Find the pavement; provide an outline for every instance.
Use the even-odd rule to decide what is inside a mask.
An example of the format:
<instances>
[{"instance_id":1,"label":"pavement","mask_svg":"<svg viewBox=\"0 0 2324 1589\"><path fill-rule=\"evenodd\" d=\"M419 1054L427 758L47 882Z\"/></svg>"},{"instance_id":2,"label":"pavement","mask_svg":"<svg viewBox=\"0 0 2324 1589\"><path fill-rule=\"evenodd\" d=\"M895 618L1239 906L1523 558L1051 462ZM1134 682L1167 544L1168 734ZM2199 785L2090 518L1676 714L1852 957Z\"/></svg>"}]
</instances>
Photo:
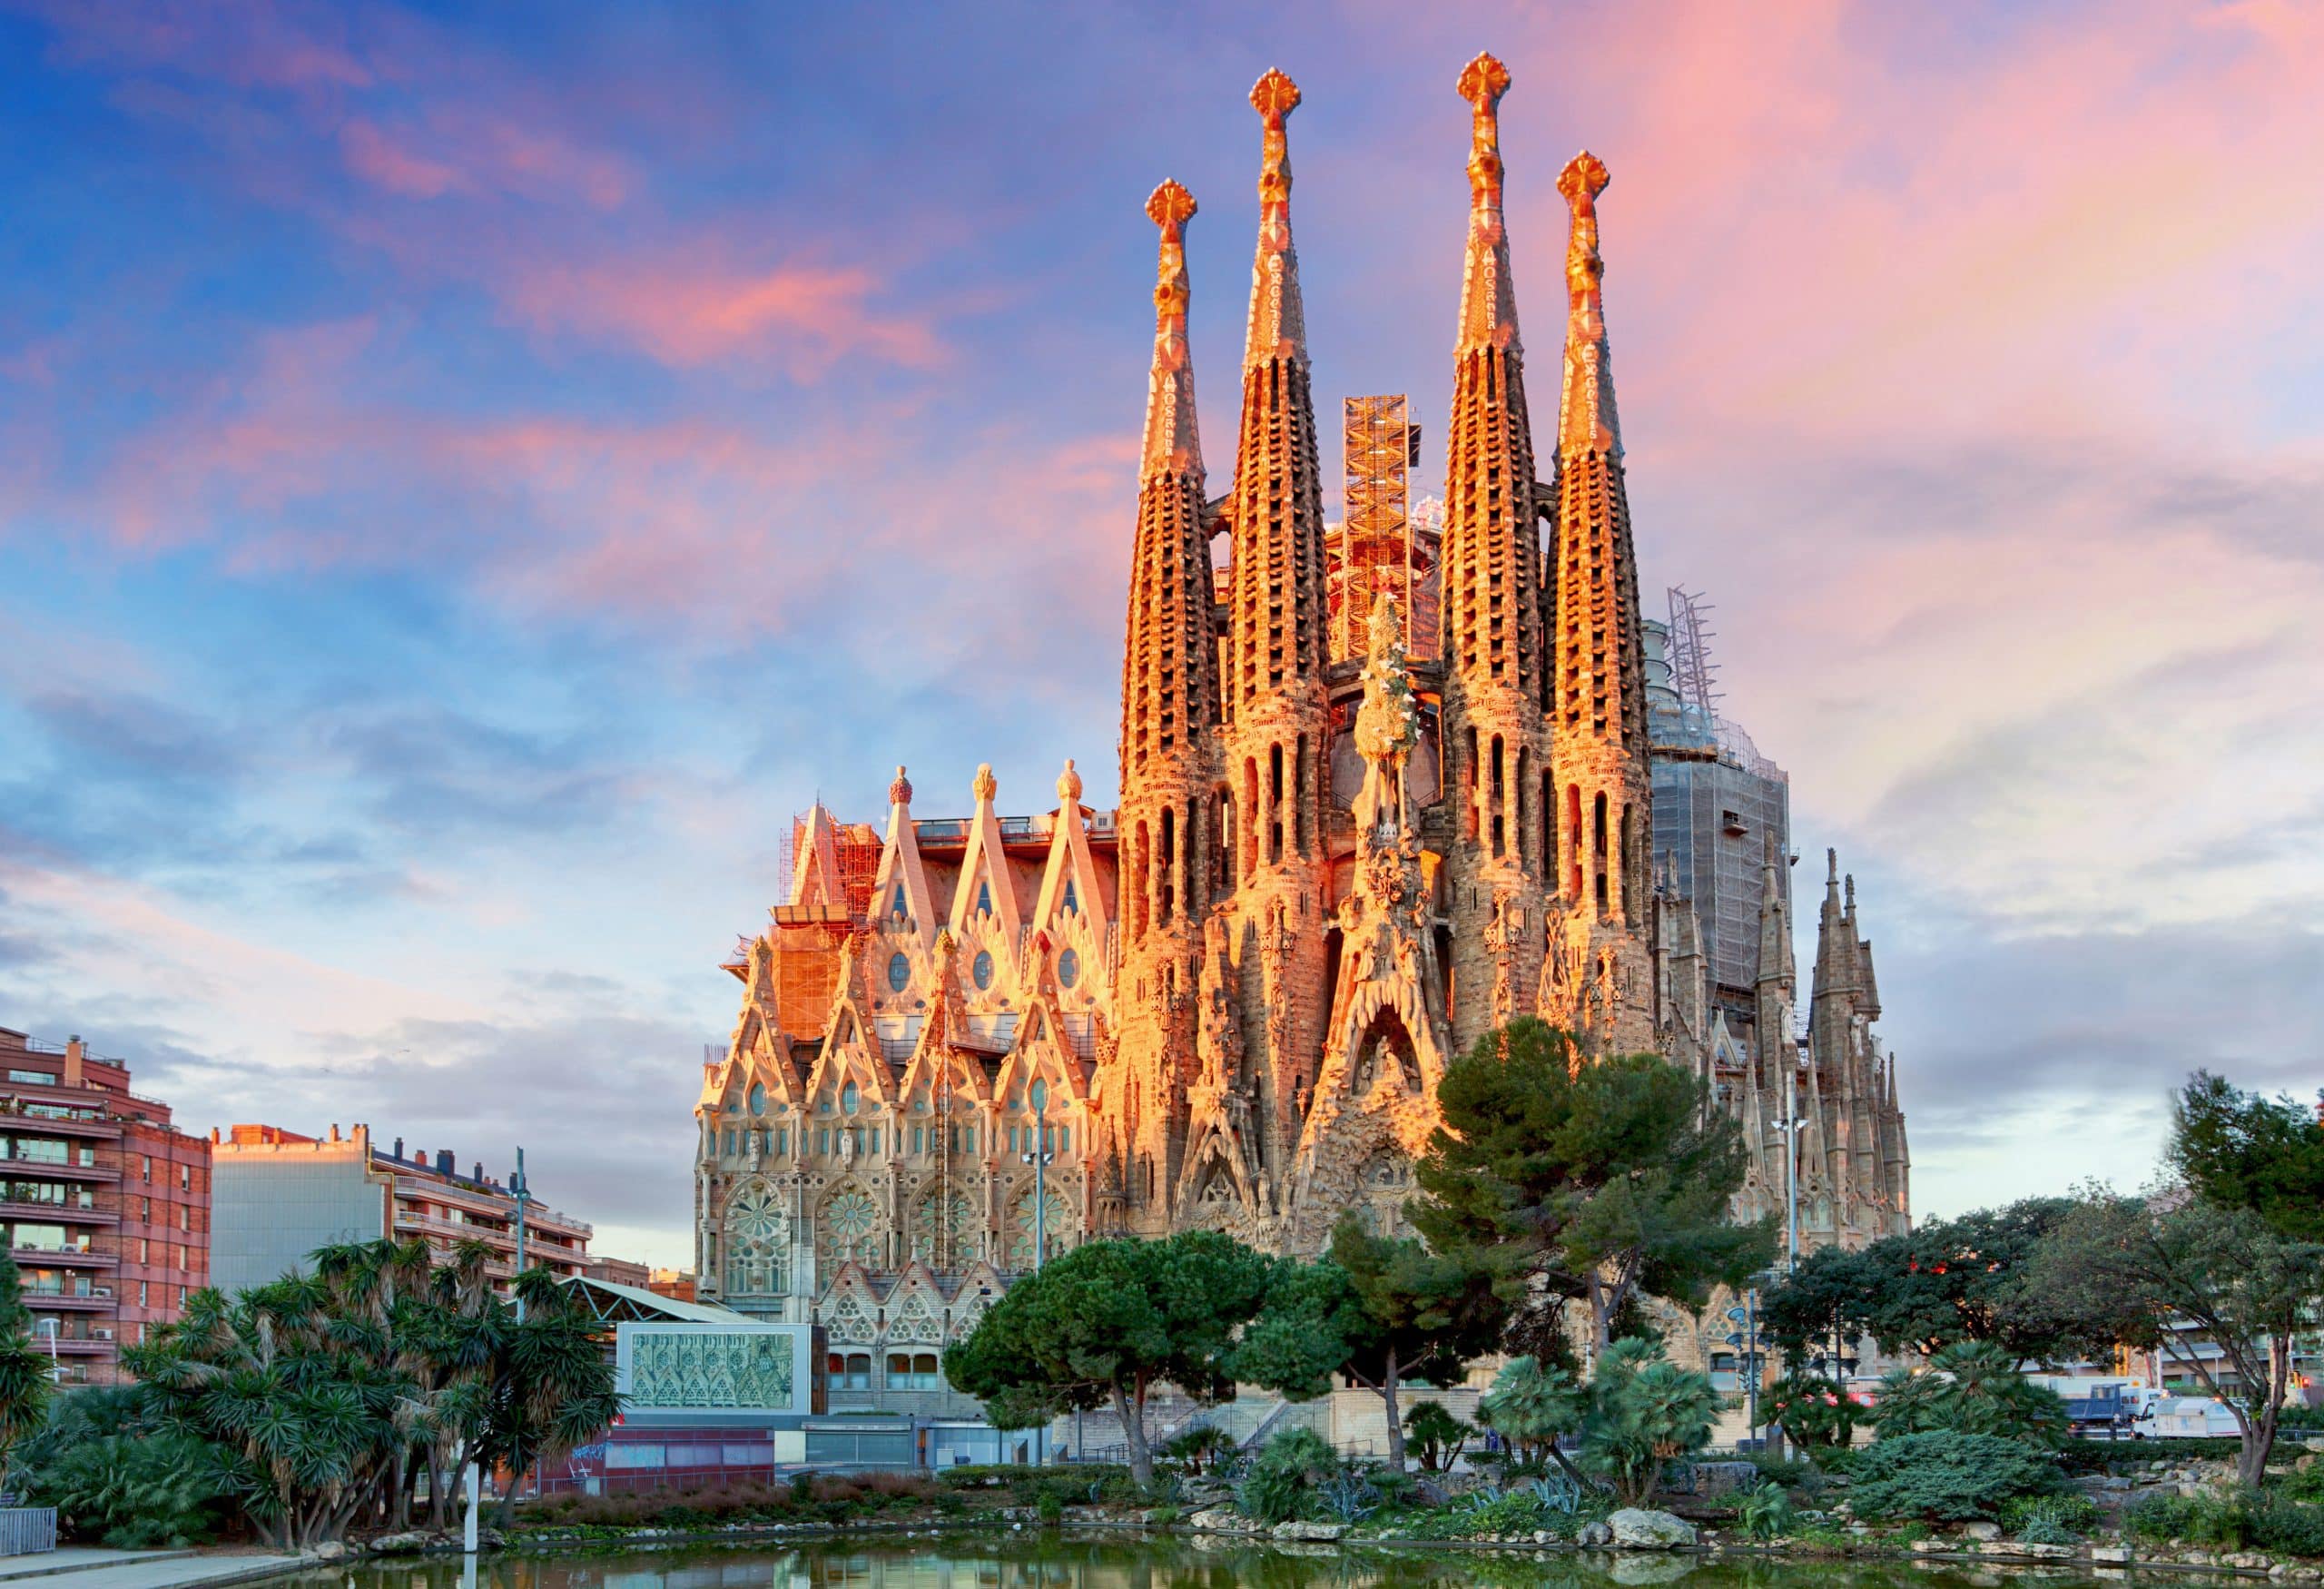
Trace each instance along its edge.
<instances>
[{"instance_id":1,"label":"pavement","mask_svg":"<svg viewBox=\"0 0 2324 1589\"><path fill-rule=\"evenodd\" d=\"M198 1585L220 1585L314 1564L302 1556L258 1554L218 1554L192 1551L125 1551L67 1546L50 1553L0 1558L0 1584L64 1577L54 1589L187 1589ZM37 1589L52 1589L44 1582Z\"/></svg>"}]
</instances>

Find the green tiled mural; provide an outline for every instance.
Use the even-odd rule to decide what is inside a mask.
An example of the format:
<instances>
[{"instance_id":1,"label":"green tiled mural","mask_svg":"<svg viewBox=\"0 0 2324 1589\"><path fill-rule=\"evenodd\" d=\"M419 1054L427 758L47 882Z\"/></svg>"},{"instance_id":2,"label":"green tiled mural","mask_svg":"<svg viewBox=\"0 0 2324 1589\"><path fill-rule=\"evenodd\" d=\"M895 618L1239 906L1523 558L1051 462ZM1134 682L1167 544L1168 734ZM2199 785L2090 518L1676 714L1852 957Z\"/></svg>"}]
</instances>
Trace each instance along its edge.
<instances>
[{"instance_id":1,"label":"green tiled mural","mask_svg":"<svg viewBox=\"0 0 2324 1589\"><path fill-rule=\"evenodd\" d=\"M629 1401L638 1407L786 1408L793 1404L794 1389L793 1336L788 1332L679 1331L638 1333L631 1343Z\"/></svg>"}]
</instances>

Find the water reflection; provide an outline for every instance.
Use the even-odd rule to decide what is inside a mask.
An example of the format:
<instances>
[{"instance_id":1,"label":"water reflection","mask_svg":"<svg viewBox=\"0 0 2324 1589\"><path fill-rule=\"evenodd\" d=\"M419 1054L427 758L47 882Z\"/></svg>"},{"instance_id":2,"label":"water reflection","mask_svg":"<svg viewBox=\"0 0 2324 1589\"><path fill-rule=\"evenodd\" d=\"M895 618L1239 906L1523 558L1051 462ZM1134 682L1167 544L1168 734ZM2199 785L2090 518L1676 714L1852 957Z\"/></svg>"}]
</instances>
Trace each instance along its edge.
<instances>
[{"instance_id":1,"label":"water reflection","mask_svg":"<svg viewBox=\"0 0 2324 1589\"><path fill-rule=\"evenodd\" d=\"M309 1574L289 1581L291 1589L1232 1589L1240 1584L1273 1589L1606 1589L1686 1583L1687 1589L1991 1589L2005 1578L1993 1569L1904 1564L1799 1563L1679 1555L1535 1555L1530 1553L1255 1545L1215 1538L1147 1540L1036 1535L1019 1539L940 1535L928 1538L806 1544L793 1549L734 1548L541 1555L490 1560L465 1582L458 1557L398 1567L364 1566ZM2011 1572L2006 1577L2048 1589L2075 1589L2097 1582L2084 1571Z\"/></svg>"}]
</instances>

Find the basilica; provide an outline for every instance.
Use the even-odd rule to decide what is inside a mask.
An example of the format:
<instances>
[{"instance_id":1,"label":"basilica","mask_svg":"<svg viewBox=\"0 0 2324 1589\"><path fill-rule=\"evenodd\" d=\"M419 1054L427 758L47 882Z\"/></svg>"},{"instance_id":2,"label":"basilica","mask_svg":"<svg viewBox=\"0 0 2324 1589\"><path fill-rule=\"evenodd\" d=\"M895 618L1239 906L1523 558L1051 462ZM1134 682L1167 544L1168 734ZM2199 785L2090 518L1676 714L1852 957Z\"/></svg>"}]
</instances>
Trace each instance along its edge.
<instances>
[{"instance_id":1,"label":"basilica","mask_svg":"<svg viewBox=\"0 0 2324 1589\"><path fill-rule=\"evenodd\" d=\"M851 822L818 805L795 823L788 889L726 965L742 984L741 1019L699 1092L695 1210L700 1296L749 1314L826 1326L836 1388L933 1390L940 1347L967 1331L1012 1277L1092 1236L1216 1228L1275 1250L1315 1250L1347 1209L1396 1226L1448 1060L1517 1014L1540 1014L1602 1052L1658 1051L1699 1071L1743 1127L1753 1158L1738 1215L1797 1210L1802 1246L1857 1243L1907 1228L1909 1162L1894 1064L1873 1032L1880 1002L1852 883L1828 861L1806 1019L1796 1000L1789 854L1769 843L1761 857L1756 977L1715 997L1695 907L1657 842L1646 654L1604 302L1599 212L1610 173L1585 152L1557 178L1571 215L1555 418L1537 455L1503 198L1498 110L1510 75L1487 54L1459 74L1472 124L1441 518L1390 562L1360 558L1354 518L1326 534L1286 135L1300 89L1272 71L1251 92L1262 129L1257 226L1231 475L1213 484L1196 419L1185 240L1196 199L1166 182L1146 205L1158 235L1154 340L1129 563L1117 808L1092 808L1070 758L1029 815L980 767L960 815L925 817L900 765L882 823Z\"/></svg>"}]
</instances>

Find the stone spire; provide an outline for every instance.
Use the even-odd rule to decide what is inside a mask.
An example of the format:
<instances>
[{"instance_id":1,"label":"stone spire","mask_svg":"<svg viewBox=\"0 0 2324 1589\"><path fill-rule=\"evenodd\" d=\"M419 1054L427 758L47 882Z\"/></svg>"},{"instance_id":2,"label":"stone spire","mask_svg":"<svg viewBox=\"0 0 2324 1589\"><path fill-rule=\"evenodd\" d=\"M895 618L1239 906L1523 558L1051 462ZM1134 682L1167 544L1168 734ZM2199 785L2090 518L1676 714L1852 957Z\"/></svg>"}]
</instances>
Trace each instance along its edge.
<instances>
[{"instance_id":1,"label":"stone spire","mask_svg":"<svg viewBox=\"0 0 2324 1589\"><path fill-rule=\"evenodd\" d=\"M1763 856L1758 952L1754 992L1753 1039L1753 1071L1766 1074L1771 1086L1783 1067L1797 1064L1791 1027L1796 997L1796 974L1791 921L1781 869L1786 863L1770 843Z\"/></svg>"},{"instance_id":2,"label":"stone spire","mask_svg":"<svg viewBox=\"0 0 2324 1589\"><path fill-rule=\"evenodd\" d=\"M1587 150L1568 163L1558 184L1570 204L1571 222L1566 268L1569 310L1560 429L1560 453L1596 452L1619 458L1621 449L1602 298L1603 261L1600 252L1595 201L1610 182L1604 163Z\"/></svg>"},{"instance_id":3,"label":"stone spire","mask_svg":"<svg viewBox=\"0 0 2324 1589\"><path fill-rule=\"evenodd\" d=\"M1493 982L1481 957L1489 927L1498 933L1512 969L1514 1008L1532 1008L1541 959L1544 883L1551 872L1541 794L1548 745L1541 723L1541 572L1534 464L1506 228L1497 107L1512 79L1500 60L1482 53L1462 71L1456 87L1472 110L1472 139L1467 165L1471 191L1445 473L1441 627L1446 666L1443 716L1447 778L1457 822L1449 900L1454 964L1453 1044L1464 1049L1494 1022L1484 995Z\"/></svg>"},{"instance_id":4,"label":"stone spire","mask_svg":"<svg viewBox=\"0 0 2324 1589\"><path fill-rule=\"evenodd\" d=\"M1165 182L1150 196L1146 212L1161 232L1155 301L1157 323L1141 466L1139 508L1128 596L1124 679L1121 778L1125 807L1133 805L1146 772L1159 760L1171 764L1155 770L1166 782L1207 787L1208 735L1219 719L1208 519L1187 329L1189 287L1184 252L1184 228L1197 208L1192 195L1177 182Z\"/></svg>"},{"instance_id":5,"label":"stone spire","mask_svg":"<svg viewBox=\"0 0 2324 1589\"><path fill-rule=\"evenodd\" d=\"M1161 231L1155 298L1157 324L1141 463L1141 481L1168 471L1201 478L1202 470L1187 329L1190 286L1185 254L1185 225L1198 210L1193 195L1174 179L1161 183L1149 198L1145 211Z\"/></svg>"},{"instance_id":6,"label":"stone spire","mask_svg":"<svg viewBox=\"0 0 2324 1589\"><path fill-rule=\"evenodd\" d=\"M1235 482L1229 506L1234 545L1227 662L1221 712L1228 722L1225 781L1232 805L1234 913L1247 1060L1255 1073L1263 1184L1280 1193L1323 1051L1324 917L1331 906L1324 824L1331 715L1323 676L1328 658L1321 488L1307 352L1290 221L1286 119L1302 96L1289 76L1270 70L1250 94L1263 126L1260 214L1246 349Z\"/></svg>"},{"instance_id":7,"label":"stone spire","mask_svg":"<svg viewBox=\"0 0 2324 1589\"><path fill-rule=\"evenodd\" d=\"M1544 597L1550 668L1542 696L1559 806L1557 883L1568 910L1568 931L1578 935L1584 922L1623 964L1648 954L1643 940L1651 818L1650 750L1644 691L1641 617L1600 283L1602 276L1596 204L1609 180L1603 163L1586 152L1568 163L1558 183L1572 211L1567 268L1569 310L1555 489L1554 571ZM1635 1041L1634 1027L1616 1042Z\"/></svg>"},{"instance_id":8,"label":"stone spire","mask_svg":"<svg viewBox=\"0 0 2324 1589\"><path fill-rule=\"evenodd\" d=\"M1193 1058L1192 998L1200 972L1201 924L1219 875L1218 742L1220 710L1206 481L1198 438L1187 329L1189 294L1183 232L1197 206L1183 185L1167 181L1150 196L1146 212L1159 230L1155 341L1141 460L1138 513L1128 597L1122 701L1118 914L1120 947L1115 1078L1106 1087L1116 1135L1131 1156L1133 1189L1165 1189L1175 1182L1185 1123L1181 1107ZM1078 800L1079 780L1068 764L1059 799ZM1148 1229L1163 1228L1167 1207L1140 1209Z\"/></svg>"}]
</instances>

